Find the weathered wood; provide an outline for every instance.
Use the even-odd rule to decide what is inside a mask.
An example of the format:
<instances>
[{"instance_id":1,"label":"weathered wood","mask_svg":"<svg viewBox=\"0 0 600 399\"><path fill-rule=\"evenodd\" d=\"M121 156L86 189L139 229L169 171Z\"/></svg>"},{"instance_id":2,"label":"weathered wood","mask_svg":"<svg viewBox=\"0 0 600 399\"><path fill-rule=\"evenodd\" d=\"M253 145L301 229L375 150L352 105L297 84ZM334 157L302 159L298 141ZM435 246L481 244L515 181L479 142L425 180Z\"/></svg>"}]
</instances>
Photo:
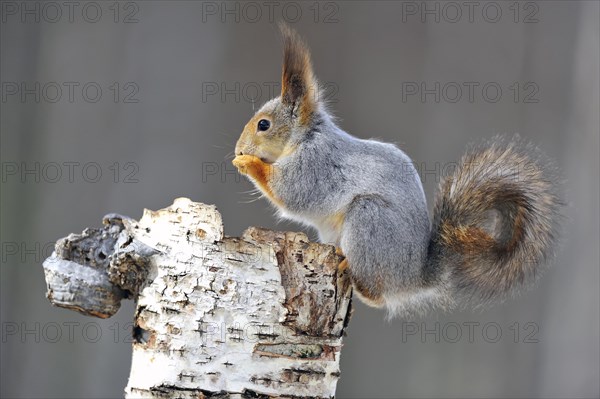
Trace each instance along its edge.
<instances>
[{"instance_id":1,"label":"weathered wood","mask_svg":"<svg viewBox=\"0 0 600 399\"><path fill-rule=\"evenodd\" d=\"M55 253L44 262L48 289L48 297L53 304L98 317L109 317L118 310L121 298L132 297L137 299L132 367L126 393L126 397L333 397L340 373L339 362L342 338L350 316L351 286L348 276L337 269L341 259L333 246L311 243L303 233L284 233L255 228L248 229L241 238L224 237L221 217L215 207L180 198L169 207L155 212L147 210L139 221L117 215L106 215L103 229L87 229L80 235L71 235L57 242Z\"/></svg>"}]
</instances>

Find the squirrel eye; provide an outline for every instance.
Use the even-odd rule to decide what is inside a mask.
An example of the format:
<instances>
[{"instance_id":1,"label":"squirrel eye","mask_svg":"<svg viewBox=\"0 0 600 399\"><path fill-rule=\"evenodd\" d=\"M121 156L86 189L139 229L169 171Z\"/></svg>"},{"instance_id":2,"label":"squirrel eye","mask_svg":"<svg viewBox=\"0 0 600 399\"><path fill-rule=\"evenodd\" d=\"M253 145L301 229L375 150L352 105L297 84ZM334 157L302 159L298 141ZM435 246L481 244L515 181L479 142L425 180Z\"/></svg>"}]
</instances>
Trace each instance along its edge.
<instances>
[{"instance_id":1,"label":"squirrel eye","mask_svg":"<svg viewBox=\"0 0 600 399\"><path fill-rule=\"evenodd\" d=\"M258 130L260 131L264 131L268 130L270 126L270 122L269 121L265 119L261 119L258 123Z\"/></svg>"}]
</instances>

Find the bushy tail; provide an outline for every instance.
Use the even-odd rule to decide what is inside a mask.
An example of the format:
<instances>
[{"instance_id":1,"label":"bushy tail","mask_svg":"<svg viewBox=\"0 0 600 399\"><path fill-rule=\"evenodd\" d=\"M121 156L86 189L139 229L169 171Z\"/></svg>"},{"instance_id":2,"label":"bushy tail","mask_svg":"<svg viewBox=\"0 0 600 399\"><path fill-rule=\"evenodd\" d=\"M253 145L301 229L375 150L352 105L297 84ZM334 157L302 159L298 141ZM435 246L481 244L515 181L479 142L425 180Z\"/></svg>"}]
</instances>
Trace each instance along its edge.
<instances>
[{"instance_id":1,"label":"bushy tail","mask_svg":"<svg viewBox=\"0 0 600 399\"><path fill-rule=\"evenodd\" d=\"M516 137L511 139L498 137L487 143L471 148L459 163L453 174L444 180L435 201L431 241L429 246L427 270L434 275L441 276L450 284L450 290L460 298L469 298L479 301L501 297L532 280L541 265L552 255L556 239L556 227L561 205L557 191L557 177L552 166L536 147Z\"/></svg>"}]
</instances>

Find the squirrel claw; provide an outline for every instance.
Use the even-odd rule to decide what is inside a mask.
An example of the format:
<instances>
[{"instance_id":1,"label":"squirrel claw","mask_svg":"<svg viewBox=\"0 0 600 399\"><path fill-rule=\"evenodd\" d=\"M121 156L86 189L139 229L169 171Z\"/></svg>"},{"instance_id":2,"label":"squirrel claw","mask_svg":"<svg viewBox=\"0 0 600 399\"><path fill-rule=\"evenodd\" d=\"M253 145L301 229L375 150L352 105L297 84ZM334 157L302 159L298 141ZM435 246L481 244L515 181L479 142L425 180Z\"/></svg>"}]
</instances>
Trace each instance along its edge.
<instances>
[{"instance_id":1,"label":"squirrel claw","mask_svg":"<svg viewBox=\"0 0 600 399\"><path fill-rule=\"evenodd\" d=\"M338 266L338 270L339 272L343 272L347 269L349 265L348 266L348 261L347 259L343 259Z\"/></svg>"},{"instance_id":2,"label":"squirrel claw","mask_svg":"<svg viewBox=\"0 0 600 399\"><path fill-rule=\"evenodd\" d=\"M341 248L340 247L336 247L335 249L335 253L336 255L344 258L339 264L338 266L338 270L341 272L344 272L348 267L348 261L344 254L343 253Z\"/></svg>"}]
</instances>

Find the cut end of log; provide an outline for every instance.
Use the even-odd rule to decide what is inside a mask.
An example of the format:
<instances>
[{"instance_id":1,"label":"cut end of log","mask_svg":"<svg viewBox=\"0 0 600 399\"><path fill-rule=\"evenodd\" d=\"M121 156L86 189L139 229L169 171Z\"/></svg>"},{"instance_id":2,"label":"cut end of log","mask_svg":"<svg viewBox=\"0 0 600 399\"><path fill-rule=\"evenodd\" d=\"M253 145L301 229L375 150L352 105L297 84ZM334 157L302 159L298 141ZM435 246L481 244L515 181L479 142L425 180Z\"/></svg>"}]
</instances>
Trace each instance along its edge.
<instances>
[{"instance_id":1,"label":"cut end of log","mask_svg":"<svg viewBox=\"0 0 600 399\"><path fill-rule=\"evenodd\" d=\"M72 234L58 241L55 246L55 250L51 256L44 261L43 265L48 289L47 296L53 305L77 311L86 315L104 318L110 317L117 312L120 307L121 300L127 296L127 292L111 282L108 274L109 264L109 258L113 253L121 228L116 223L100 229L86 229L80 234Z\"/></svg>"}]
</instances>

